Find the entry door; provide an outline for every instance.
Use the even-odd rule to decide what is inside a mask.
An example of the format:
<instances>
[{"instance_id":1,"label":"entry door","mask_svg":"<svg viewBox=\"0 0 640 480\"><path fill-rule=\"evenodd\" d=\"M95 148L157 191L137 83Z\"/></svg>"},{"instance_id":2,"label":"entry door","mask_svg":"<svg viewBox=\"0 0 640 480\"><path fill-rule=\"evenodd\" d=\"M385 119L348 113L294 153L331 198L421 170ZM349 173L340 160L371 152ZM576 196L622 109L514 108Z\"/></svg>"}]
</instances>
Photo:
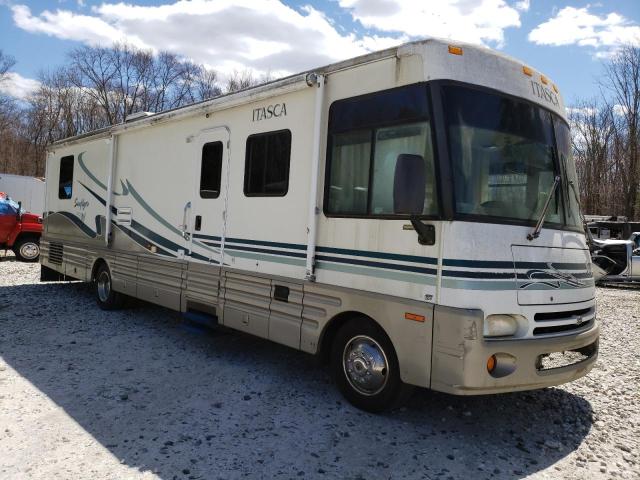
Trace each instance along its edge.
<instances>
[{"instance_id":1,"label":"entry door","mask_svg":"<svg viewBox=\"0 0 640 480\"><path fill-rule=\"evenodd\" d=\"M220 265L222 261L222 249L226 225L225 215L227 200L227 191L229 164L229 129L225 127L218 127L201 131L193 140L194 146L195 178L194 183L195 187L190 207L186 211L186 216L188 222L187 249L189 261Z\"/></svg>"}]
</instances>

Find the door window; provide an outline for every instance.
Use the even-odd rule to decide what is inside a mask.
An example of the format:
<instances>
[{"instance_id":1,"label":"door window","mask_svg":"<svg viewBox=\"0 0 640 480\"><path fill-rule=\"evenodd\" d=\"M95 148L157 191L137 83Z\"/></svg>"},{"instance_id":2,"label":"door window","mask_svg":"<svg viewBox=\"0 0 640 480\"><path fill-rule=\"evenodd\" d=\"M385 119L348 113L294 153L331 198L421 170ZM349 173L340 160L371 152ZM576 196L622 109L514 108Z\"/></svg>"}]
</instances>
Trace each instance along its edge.
<instances>
[{"instance_id":1,"label":"door window","mask_svg":"<svg viewBox=\"0 0 640 480\"><path fill-rule=\"evenodd\" d=\"M200 181L200 198L218 198L220 194L223 148L223 144L219 141L203 144L202 151Z\"/></svg>"}]
</instances>

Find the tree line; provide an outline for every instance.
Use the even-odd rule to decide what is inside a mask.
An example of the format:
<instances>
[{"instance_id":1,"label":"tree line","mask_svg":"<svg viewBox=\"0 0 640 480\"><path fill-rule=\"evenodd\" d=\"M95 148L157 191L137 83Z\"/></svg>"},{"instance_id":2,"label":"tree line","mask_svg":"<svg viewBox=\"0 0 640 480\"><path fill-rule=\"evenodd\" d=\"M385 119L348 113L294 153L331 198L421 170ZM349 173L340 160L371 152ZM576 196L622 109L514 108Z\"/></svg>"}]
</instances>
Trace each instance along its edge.
<instances>
[{"instance_id":1,"label":"tree line","mask_svg":"<svg viewBox=\"0 0 640 480\"><path fill-rule=\"evenodd\" d=\"M58 140L96 130L126 121L127 117L138 112L158 112L176 108L269 81L271 76L256 77L248 70L233 73L222 83L216 71L168 52L155 53L126 44L116 44L111 47L84 46L74 49L68 54L66 63L58 68L40 73L39 87L24 100L18 101L0 92L0 172L43 177L46 146ZM16 60L0 50L0 84L10 81L10 74Z\"/></svg>"},{"instance_id":2,"label":"tree line","mask_svg":"<svg viewBox=\"0 0 640 480\"><path fill-rule=\"evenodd\" d=\"M630 219L640 219L640 75L640 48L627 45L604 64L604 73L599 82L601 93L597 98L579 101L569 110L573 137L574 158L577 166L582 209L585 214L604 215L623 215Z\"/></svg>"},{"instance_id":3,"label":"tree line","mask_svg":"<svg viewBox=\"0 0 640 480\"><path fill-rule=\"evenodd\" d=\"M125 121L131 114L144 111L158 112L179 107L252 86L270 80L269 76L256 78L248 71L233 73L223 84L215 71L168 52L155 53L126 44L117 44L109 48L85 46L71 50L64 66L39 74L40 87L23 101L17 101L0 93L0 172L43 177L46 146L57 140L95 130ZM604 64L604 75L599 81L601 93L598 98L576 101L569 111L573 140L573 151L578 173L582 209L585 214L610 215L624 215L632 219L640 219L640 48L626 45ZM0 84L7 81L15 60L0 50Z\"/></svg>"}]
</instances>

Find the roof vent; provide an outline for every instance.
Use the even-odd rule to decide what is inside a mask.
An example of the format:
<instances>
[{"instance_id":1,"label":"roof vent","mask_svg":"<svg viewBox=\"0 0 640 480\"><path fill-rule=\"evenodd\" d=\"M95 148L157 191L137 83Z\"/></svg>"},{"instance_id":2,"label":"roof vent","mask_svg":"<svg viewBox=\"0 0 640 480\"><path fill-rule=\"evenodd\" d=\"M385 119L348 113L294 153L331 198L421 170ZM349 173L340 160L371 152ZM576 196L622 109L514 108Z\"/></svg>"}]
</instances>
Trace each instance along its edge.
<instances>
[{"instance_id":1,"label":"roof vent","mask_svg":"<svg viewBox=\"0 0 640 480\"><path fill-rule=\"evenodd\" d=\"M154 115L156 113L154 112L146 112L142 111L144 112L137 112L129 115L126 119L126 123L150 116Z\"/></svg>"}]
</instances>

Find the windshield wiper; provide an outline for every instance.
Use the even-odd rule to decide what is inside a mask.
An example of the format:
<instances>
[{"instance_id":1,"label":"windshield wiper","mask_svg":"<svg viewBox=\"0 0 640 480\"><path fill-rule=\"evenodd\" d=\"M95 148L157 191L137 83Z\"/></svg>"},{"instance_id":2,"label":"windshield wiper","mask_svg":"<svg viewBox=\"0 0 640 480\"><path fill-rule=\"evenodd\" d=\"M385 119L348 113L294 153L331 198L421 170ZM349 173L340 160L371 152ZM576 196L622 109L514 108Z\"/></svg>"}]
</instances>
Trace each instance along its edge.
<instances>
[{"instance_id":1,"label":"windshield wiper","mask_svg":"<svg viewBox=\"0 0 640 480\"><path fill-rule=\"evenodd\" d=\"M533 231L527 235L527 240L531 241L539 237L548 209L554 194L560 182L560 176L556 175L551 190L545 202L543 209L536 225Z\"/></svg>"}]
</instances>

